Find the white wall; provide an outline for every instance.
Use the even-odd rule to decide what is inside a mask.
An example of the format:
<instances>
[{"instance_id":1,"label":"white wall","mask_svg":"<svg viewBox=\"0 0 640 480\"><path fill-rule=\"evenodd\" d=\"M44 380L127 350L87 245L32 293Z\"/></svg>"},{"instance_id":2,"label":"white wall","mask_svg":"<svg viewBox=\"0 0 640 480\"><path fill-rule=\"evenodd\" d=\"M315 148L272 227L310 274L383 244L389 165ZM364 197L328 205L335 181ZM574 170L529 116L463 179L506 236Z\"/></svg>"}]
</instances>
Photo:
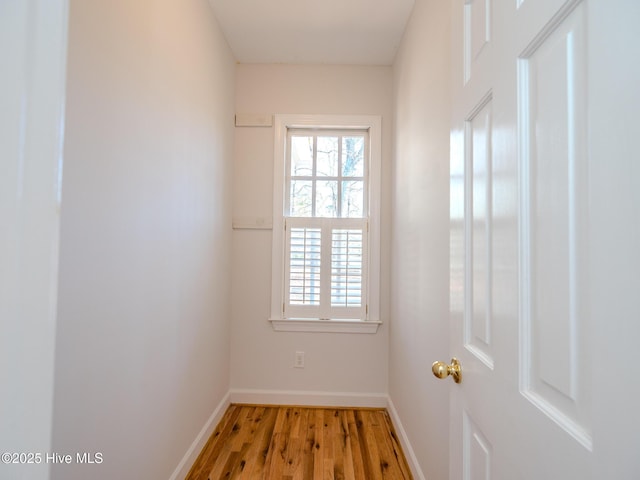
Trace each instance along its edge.
<instances>
[{"instance_id":1,"label":"white wall","mask_svg":"<svg viewBox=\"0 0 640 480\"><path fill-rule=\"evenodd\" d=\"M431 363L437 360L449 360L448 293L449 230L448 215L449 194L448 183L449 166L450 72L450 2L438 0L421 0L416 3L394 66L395 123L394 132L392 276L389 382L389 392L426 479L448 479L449 385L435 379L431 373Z\"/></svg>"},{"instance_id":2,"label":"white wall","mask_svg":"<svg viewBox=\"0 0 640 480\"><path fill-rule=\"evenodd\" d=\"M52 406L54 378L53 364L55 343L59 229L59 182L61 165L67 38L67 0L31 0L16 2L0 2L0 62L2 69L0 80L0 219L0 453L34 452L43 455L51 450ZM49 466L41 456L39 464L0 464L0 478L49 479Z\"/></svg>"},{"instance_id":3,"label":"white wall","mask_svg":"<svg viewBox=\"0 0 640 480\"><path fill-rule=\"evenodd\" d=\"M233 316L231 346L231 382L233 390L284 391L335 393L370 393L386 395L387 383L389 288L389 184L391 159L392 73L390 67L379 67L280 65L238 65L236 71L236 112L268 114L373 114L382 116L383 172L382 199L382 219L381 318L384 323L376 334L341 334L274 332L269 324L271 284L271 230L233 230ZM273 147L273 128L237 127L236 138L233 213L235 219L242 221L264 218L269 223L272 217ZM305 351L305 369L293 369L294 354L296 350Z\"/></svg>"},{"instance_id":4,"label":"white wall","mask_svg":"<svg viewBox=\"0 0 640 480\"><path fill-rule=\"evenodd\" d=\"M229 389L231 202L235 62L205 0L74 0L70 1L66 140L62 207L57 348L56 352L53 451L62 453L101 452L104 460L101 465L55 466L53 478L67 480L93 478L167 479Z\"/></svg>"}]
</instances>

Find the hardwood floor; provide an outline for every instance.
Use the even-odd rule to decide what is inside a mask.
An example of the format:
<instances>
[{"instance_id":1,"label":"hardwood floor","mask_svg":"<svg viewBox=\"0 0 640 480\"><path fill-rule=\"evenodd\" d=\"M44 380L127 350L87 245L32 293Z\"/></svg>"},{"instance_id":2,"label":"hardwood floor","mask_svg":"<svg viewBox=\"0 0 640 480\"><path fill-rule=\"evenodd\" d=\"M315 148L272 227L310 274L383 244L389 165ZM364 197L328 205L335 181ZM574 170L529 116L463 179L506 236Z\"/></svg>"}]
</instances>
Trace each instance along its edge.
<instances>
[{"instance_id":1,"label":"hardwood floor","mask_svg":"<svg viewBox=\"0 0 640 480\"><path fill-rule=\"evenodd\" d=\"M411 475L387 412L383 409L317 408L281 406L231 405L223 417L188 474L186 480L248 479L253 480L412 480Z\"/></svg>"}]
</instances>

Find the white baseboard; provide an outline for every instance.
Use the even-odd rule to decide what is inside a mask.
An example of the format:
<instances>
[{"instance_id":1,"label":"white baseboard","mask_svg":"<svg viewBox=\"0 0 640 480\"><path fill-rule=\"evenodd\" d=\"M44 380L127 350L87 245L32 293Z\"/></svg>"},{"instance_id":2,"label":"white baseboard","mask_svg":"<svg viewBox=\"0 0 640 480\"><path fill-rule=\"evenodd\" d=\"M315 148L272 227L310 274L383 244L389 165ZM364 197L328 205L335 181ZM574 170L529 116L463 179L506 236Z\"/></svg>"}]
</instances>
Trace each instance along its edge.
<instances>
[{"instance_id":1,"label":"white baseboard","mask_svg":"<svg viewBox=\"0 0 640 480\"><path fill-rule=\"evenodd\" d=\"M408 438L397 411L390 397L386 406L397 434L398 434L402 449L413 476L418 480L425 480L425 477L418 463L417 458Z\"/></svg>"},{"instance_id":2,"label":"white baseboard","mask_svg":"<svg viewBox=\"0 0 640 480\"><path fill-rule=\"evenodd\" d=\"M229 391L215 409L187 451L171 476L169 480L183 480L186 476L200 453L230 404L230 395Z\"/></svg>"},{"instance_id":3,"label":"white baseboard","mask_svg":"<svg viewBox=\"0 0 640 480\"><path fill-rule=\"evenodd\" d=\"M328 392L316 391L291 391L269 390L239 389L230 389L230 399L231 403L239 403L273 405L327 406L348 407L362 407L385 408L388 402L388 395L381 393Z\"/></svg>"}]
</instances>

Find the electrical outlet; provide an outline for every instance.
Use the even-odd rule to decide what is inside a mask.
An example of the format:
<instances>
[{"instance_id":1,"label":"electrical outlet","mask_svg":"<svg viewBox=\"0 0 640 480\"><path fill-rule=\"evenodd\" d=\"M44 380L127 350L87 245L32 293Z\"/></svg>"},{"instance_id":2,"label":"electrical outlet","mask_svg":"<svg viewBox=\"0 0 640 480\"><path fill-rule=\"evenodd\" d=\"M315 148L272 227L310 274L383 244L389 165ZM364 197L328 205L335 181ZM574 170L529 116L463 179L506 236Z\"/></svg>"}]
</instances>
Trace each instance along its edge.
<instances>
[{"instance_id":1,"label":"electrical outlet","mask_svg":"<svg viewBox=\"0 0 640 480\"><path fill-rule=\"evenodd\" d=\"M304 368L304 357L305 353L302 351L296 351L295 354L294 364L294 368Z\"/></svg>"}]
</instances>

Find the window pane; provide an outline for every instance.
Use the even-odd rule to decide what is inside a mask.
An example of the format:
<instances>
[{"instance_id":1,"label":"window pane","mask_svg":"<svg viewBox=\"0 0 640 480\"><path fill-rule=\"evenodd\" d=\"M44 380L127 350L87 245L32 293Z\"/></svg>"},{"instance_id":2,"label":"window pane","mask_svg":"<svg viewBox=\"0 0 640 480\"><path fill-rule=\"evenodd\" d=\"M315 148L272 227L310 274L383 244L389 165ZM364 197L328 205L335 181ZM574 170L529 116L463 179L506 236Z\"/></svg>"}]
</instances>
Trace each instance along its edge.
<instances>
[{"instance_id":1,"label":"window pane","mask_svg":"<svg viewBox=\"0 0 640 480\"><path fill-rule=\"evenodd\" d=\"M338 137L327 137L317 136L317 176L331 176L335 177L338 176Z\"/></svg>"},{"instance_id":2,"label":"window pane","mask_svg":"<svg viewBox=\"0 0 640 480\"><path fill-rule=\"evenodd\" d=\"M359 229L337 229L332 232L331 277L331 306L360 307L362 303L363 250L363 232Z\"/></svg>"},{"instance_id":3,"label":"window pane","mask_svg":"<svg viewBox=\"0 0 640 480\"><path fill-rule=\"evenodd\" d=\"M313 176L313 136L291 136L291 176Z\"/></svg>"},{"instance_id":4,"label":"window pane","mask_svg":"<svg viewBox=\"0 0 640 480\"><path fill-rule=\"evenodd\" d=\"M320 274L321 252L321 232L319 228L292 228L290 241L289 278L289 303L293 305L320 305Z\"/></svg>"},{"instance_id":5,"label":"window pane","mask_svg":"<svg viewBox=\"0 0 640 480\"><path fill-rule=\"evenodd\" d=\"M337 217L338 207L338 181L316 181L316 208L315 217Z\"/></svg>"},{"instance_id":6,"label":"window pane","mask_svg":"<svg viewBox=\"0 0 640 480\"><path fill-rule=\"evenodd\" d=\"M364 136L350 136L342 138L342 176L351 176L364 177Z\"/></svg>"},{"instance_id":7,"label":"window pane","mask_svg":"<svg viewBox=\"0 0 640 480\"><path fill-rule=\"evenodd\" d=\"M312 181L304 180L291 180L290 205L290 215L298 217L312 217Z\"/></svg>"},{"instance_id":8,"label":"window pane","mask_svg":"<svg viewBox=\"0 0 640 480\"><path fill-rule=\"evenodd\" d=\"M349 218L360 218L364 217L364 181L342 181L342 217Z\"/></svg>"}]
</instances>

